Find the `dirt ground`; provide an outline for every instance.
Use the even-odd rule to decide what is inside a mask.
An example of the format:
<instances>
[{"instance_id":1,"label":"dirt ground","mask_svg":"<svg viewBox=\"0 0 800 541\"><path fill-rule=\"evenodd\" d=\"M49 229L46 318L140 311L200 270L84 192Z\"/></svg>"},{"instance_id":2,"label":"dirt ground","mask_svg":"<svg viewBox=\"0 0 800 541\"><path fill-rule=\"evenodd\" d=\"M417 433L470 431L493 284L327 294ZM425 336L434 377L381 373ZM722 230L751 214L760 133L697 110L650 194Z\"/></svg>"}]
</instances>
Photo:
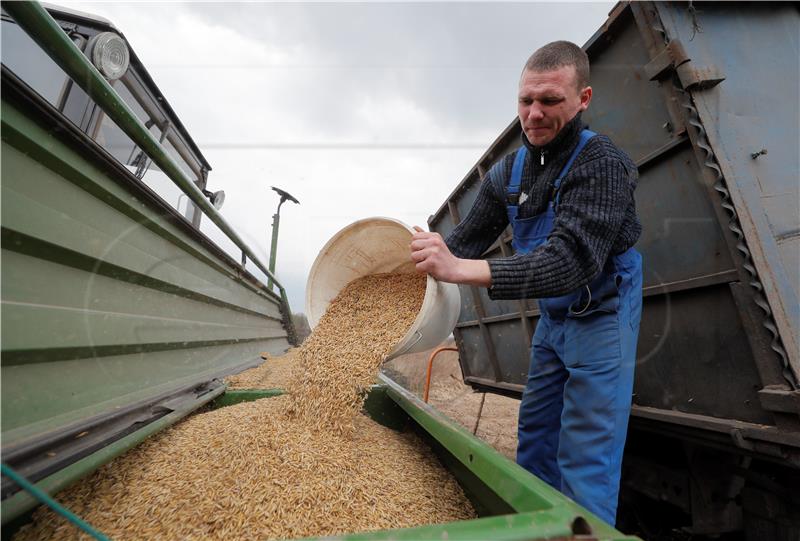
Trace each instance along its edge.
<instances>
[{"instance_id":1,"label":"dirt ground","mask_svg":"<svg viewBox=\"0 0 800 541\"><path fill-rule=\"evenodd\" d=\"M458 353L453 351L445 351L438 354L434 361L428 402L437 409L469 430L513 461L515 458L517 439L517 425L519 401L490 393L478 393L464 383L458 359ZM419 396L423 396L429 354L434 350L401 356L385 364L383 369L388 375ZM455 347L452 340L441 345Z\"/></svg>"}]
</instances>

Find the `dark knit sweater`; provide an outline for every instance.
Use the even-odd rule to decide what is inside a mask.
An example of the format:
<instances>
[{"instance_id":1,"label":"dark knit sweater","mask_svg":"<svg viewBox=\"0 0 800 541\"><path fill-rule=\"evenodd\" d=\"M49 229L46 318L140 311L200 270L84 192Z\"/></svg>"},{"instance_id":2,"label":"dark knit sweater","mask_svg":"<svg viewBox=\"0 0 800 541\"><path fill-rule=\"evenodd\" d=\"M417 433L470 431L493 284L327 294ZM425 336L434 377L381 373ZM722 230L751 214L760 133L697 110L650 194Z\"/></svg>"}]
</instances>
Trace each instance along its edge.
<instances>
[{"instance_id":1,"label":"dark knit sweater","mask_svg":"<svg viewBox=\"0 0 800 541\"><path fill-rule=\"evenodd\" d=\"M641 233L641 225L637 216L633 194L638 176L636 166L626 154L603 135L597 135L588 142L562 181L553 229L546 242L528 254L489 260L492 284L488 292L491 299L541 298L563 295L587 284L599 274L610 254L619 254L634 245ZM493 166L482 183L476 200L467 216L445 240L454 256L478 260L508 225L506 190L516 152L515 150ZM523 169L520 193L529 196L519 207L518 218L527 218L545 211L552 185L577 145L580 132L584 126L579 112L549 144L539 147L531 145L523 132L522 140L529 150Z\"/></svg>"}]
</instances>

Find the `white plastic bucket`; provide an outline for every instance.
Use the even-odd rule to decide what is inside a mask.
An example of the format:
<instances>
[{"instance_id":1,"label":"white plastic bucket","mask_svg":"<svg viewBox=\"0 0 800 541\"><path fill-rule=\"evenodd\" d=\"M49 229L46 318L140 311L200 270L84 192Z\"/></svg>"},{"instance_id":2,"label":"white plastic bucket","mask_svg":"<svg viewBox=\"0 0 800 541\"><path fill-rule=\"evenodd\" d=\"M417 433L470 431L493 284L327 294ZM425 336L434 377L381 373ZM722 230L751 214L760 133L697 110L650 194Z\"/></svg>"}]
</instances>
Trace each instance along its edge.
<instances>
[{"instance_id":1,"label":"white plastic bucket","mask_svg":"<svg viewBox=\"0 0 800 541\"><path fill-rule=\"evenodd\" d=\"M372 274L394 272L417 272L410 258L410 244L414 229L394 218L374 217L357 221L344 228L331 238L319 253L312 267L307 281L305 307L309 325L313 330L330 303L346 285L355 279ZM460 293L457 285L438 281L428 276L423 304L418 315L407 333L387 355L386 360L408 353L424 351L439 345L452 331L458 319L460 308Z\"/></svg>"}]
</instances>

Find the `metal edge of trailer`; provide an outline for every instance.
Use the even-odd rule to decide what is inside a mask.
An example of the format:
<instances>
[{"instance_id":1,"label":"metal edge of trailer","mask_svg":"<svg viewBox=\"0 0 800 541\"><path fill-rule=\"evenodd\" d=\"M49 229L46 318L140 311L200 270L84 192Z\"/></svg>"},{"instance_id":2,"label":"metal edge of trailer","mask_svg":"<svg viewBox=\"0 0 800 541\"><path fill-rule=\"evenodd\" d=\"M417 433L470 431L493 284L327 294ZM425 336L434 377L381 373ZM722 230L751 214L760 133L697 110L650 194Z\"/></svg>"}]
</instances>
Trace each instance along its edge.
<instances>
[{"instance_id":1,"label":"metal edge of trailer","mask_svg":"<svg viewBox=\"0 0 800 541\"><path fill-rule=\"evenodd\" d=\"M602 538L613 538L623 535L579 505L498 452L491 446L476 437L460 425L446 417L437 410L384 374L379 374L379 382L387 387L387 394L394 401L424 430L447 449L451 454L488 486L503 496L510 506L520 513L546 513L564 509L573 517L570 523L573 535L585 533ZM579 531L587 524L590 531ZM546 510L538 511L543 505Z\"/></svg>"},{"instance_id":2,"label":"metal edge of trailer","mask_svg":"<svg viewBox=\"0 0 800 541\"><path fill-rule=\"evenodd\" d=\"M207 390L200 398L189 406L177 409L137 430L77 461L49 476L35 483L38 488L50 494L54 494L68 487L161 430L175 423L224 393L226 387L221 384ZM36 506L40 502L27 492L21 491L2 502L3 525L8 523Z\"/></svg>"},{"instance_id":3,"label":"metal edge of trailer","mask_svg":"<svg viewBox=\"0 0 800 541\"><path fill-rule=\"evenodd\" d=\"M69 467L77 461L101 452L106 447L131 434L147 427L176 412L190 412L206 403L209 392L217 396L222 379L231 373L251 368L259 363L248 360L236 366L228 366L214 373L207 373L198 381L192 381L134 402L116 406L102 413L70 423L36 437L3 446L3 462L15 465L15 469L25 473L28 481L47 483L47 478L59 474L59 470ZM11 490L12 485L3 480L3 505L18 492L18 486ZM4 506L3 523L7 520ZM86 475L92 470L84 470ZM177 420L181 417L169 417Z\"/></svg>"},{"instance_id":4,"label":"metal edge of trailer","mask_svg":"<svg viewBox=\"0 0 800 541\"><path fill-rule=\"evenodd\" d=\"M528 541L569 540L642 541L637 537L626 536L620 533L608 535L598 534L588 529L584 529L585 524L575 520L573 515L566 509L555 509L551 511L529 512L487 517L444 524L410 528L350 534L340 536L319 538L305 538L303 541L425 541L439 541L443 539L457 541Z\"/></svg>"},{"instance_id":5,"label":"metal edge of trailer","mask_svg":"<svg viewBox=\"0 0 800 541\"><path fill-rule=\"evenodd\" d=\"M643 406L634 404L631 409L631 427L638 430L659 434L672 434L683 439L691 440L718 448L730 450L731 446L737 448L739 453L748 456L758 456L776 463L790 463L800 468L800 434L784 431L773 425L765 425L709 416ZM494 381L476 377L466 377L464 382L480 392L489 392L520 400L525 386Z\"/></svg>"}]
</instances>

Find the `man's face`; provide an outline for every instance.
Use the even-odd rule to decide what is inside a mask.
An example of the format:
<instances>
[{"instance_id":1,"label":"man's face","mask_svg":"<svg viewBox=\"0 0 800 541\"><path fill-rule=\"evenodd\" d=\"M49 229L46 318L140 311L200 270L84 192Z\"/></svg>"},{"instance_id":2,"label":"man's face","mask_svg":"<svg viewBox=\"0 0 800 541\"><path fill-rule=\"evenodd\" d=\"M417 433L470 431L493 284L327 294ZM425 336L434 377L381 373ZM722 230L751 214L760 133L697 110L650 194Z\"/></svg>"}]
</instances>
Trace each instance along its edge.
<instances>
[{"instance_id":1,"label":"man's face","mask_svg":"<svg viewBox=\"0 0 800 541\"><path fill-rule=\"evenodd\" d=\"M522 128L531 144L541 146L551 142L566 124L580 111L586 110L591 99L592 91L591 87L577 88L575 66L564 66L555 70L542 72L525 69L520 79L518 99L518 114Z\"/></svg>"}]
</instances>

